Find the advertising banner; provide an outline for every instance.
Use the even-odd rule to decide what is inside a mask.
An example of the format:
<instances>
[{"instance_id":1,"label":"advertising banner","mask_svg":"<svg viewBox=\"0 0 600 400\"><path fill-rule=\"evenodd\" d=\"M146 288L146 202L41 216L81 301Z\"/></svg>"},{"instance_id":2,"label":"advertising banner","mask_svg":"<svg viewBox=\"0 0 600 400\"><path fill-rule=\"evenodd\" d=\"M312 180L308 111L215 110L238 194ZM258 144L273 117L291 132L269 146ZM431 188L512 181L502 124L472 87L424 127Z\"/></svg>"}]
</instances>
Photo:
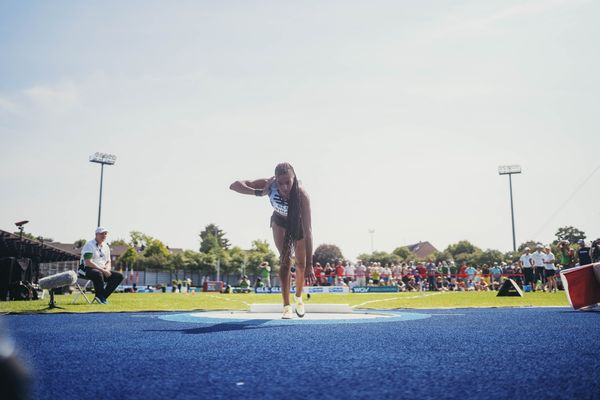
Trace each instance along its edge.
<instances>
[{"instance_id":1,"label":"advertising banner","mask_svg":"<svg viewBox=\"0 0 600 400\"><path fill-rule=\"evenodd\" d=\"M366 287L363 286L359 287L354 287L352 290L353 293L392 293L399 292L399 288L396 286L378 286Z\"/></svg>"},{"instance_id":2,"label":"advertising banner","mask_svg":"<svg viewBox=\"0 0 600 400\"><path fill-rule=\"evenodd\" d=\"M320 293L349 293L350 291L348 287L334 286L311 286L309 287L304 287L302 292L311 294ZM281 294L281 288L277 286L269 288L263 287L255 288L255 293L260 294L270 294L274 293ZM295 287L291 287L291 293L295 292Z\"/></svg>"}]
</instances>

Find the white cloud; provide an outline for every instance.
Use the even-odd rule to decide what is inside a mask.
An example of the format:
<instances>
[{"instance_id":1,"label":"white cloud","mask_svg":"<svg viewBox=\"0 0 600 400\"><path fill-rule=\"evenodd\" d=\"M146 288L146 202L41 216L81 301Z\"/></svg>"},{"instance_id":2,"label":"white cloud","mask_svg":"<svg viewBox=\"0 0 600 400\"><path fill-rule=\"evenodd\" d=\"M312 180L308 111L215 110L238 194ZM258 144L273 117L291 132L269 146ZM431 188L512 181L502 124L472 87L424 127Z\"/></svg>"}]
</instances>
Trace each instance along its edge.
<instances>
[{"instance_id":1,"label":"white cloud","mask_svg":"<svg viewBox=\"0 0 600 400\"><path fill-rule=\"evenodd\" d=\"M546 0L542 1L534 1L522 3L502 10L490 17L490 21L499 20L522 16L539 14L569 6L573 6L588 2L588 0L582 0L578 1L570 0Z\"/></svg>"},{"instance_id":2,"label":"white cloud","mask_svg":"<svg viewBox=\"0 0 600 400\"><path fill-rule=\"evenodd\" d=\"M0 96L0 109L9 113L17 113L18 109L18 107L16 103L6 98Z\"/></svg>"},{"instance_id":3,"label":"white cloud","mask_svg":"<svg viewBox=\"0 0 600 400\"><path fill-rule=\"evenodd\" d=\"M522 3L500 9L490 14L464 18L456 17L451 19L448 23L441 26L430 34L435 37L444 37L453 33L469 32L489 29L499 22L522 17L530 17L557 10L563 11L567 7L572 8L580 5L589 3L589 0L536 0Z\"/></svg>"},{"instance_id":4,"label":"white cloud","mask_svg":"<svg viewBox=\"0 0 600 400\"><path fill-rule=\"evenodd\" d=\"M79 104L80 94L78 89L74 82L66 81L55 84L37 85L25 90L24 93L33 104L33 105L51 113L62 113L73 109Z\"/></svg>"}]
</instances>

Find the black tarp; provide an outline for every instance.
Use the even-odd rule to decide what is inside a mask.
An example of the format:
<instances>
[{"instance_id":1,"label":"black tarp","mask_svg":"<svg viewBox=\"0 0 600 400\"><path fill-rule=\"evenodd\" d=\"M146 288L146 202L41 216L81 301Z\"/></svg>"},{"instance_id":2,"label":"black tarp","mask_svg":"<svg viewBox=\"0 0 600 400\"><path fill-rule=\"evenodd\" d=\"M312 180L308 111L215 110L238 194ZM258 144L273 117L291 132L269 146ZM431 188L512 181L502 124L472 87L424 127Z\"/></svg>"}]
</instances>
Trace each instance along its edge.
<instances>
[{"instance_id":1,"label":"black tarp","mask_svg":"<svg viewBox=\"0 0 600 400\"><path fill-rule=\"evenodd\" d=\"M6 300L11 287L19 282L37 283L40 263L48 263L64 261L74 261L79 259L79 255L56 248L49 244L38 241L20 237L19 235L0 230L0 301Z\"/></svg>"}]
</instances>

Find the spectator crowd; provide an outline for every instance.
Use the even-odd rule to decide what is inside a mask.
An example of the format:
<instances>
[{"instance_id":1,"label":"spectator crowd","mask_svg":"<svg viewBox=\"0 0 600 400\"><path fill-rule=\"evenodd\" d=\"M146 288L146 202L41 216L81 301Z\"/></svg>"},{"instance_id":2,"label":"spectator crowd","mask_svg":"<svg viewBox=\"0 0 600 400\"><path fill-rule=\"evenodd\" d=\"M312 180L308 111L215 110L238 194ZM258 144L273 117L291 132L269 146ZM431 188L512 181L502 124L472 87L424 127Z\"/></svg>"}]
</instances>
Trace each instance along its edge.
<instances>
[{"instance_id":1,"label":"spectator crowd","mask_svg":"<svg viewBox=\"0 0 600 400\"><path fill-rule=\"evenodd\" d=\"M335 263L315 264L314 268L318 286L346 286L351 288L358 286L397 286L399 291L481 291L498 290L505 279L512 279L521 287L531 291L539 290L553 292L563 288L557 276L561 270L600 261L600 254L594 254L594 242L591 247L586 245L585 240L580 240L578 250L573 250L568 241L560 241L557 246L559 255L552 254L551 247L538 244L533 251L527 246L517 262L496 262L492 264L470 265L465 262L458 265L453 261L440 261L436 263L431 259L424 262L413 261L398 263L384 263L375 262L365 263L359 259L356 263L342 260Z\"/></svg>"}]
</instances>

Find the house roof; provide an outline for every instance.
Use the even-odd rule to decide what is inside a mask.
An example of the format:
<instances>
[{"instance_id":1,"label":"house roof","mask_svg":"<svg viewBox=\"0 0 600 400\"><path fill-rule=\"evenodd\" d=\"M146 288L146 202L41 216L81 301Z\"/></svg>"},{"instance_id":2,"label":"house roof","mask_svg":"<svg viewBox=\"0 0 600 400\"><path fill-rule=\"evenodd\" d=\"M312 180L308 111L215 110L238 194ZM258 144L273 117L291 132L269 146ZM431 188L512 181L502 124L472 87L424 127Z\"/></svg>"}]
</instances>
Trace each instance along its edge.
<instances>
[{"instance_id":1,"label":"house roof","mask_svg":"<svg viewBox=\"0 0 600 400\"><path fill-rule=\"evenodd\" d=\"M406 247L418 258L426 258L434 253L438 251L430 242L427 241L423 242L419 242L415 244L407 245Z\"/></svg>"},{"instance_id":2,"label":"house roof","mask_svg":"<svg viewBox=\"0 0 600 400\"><path fill-rule=\"evenodd\" d=\"M73 261L78 260L80 256L78 252L72 248L63 248L52 242L45 242L29 239L6 231L0 230L0 257L21 257L33 259L40 263L45 263L61 261Z\"/></svg>"},{"instance_id":3,"label":"house roof","mask_svg":"<svg viewBox=\"0 0 600 400\"><path fill-rule=\"evenodd\" d=\"M81 248L77 248L74 244L70 243L52 242L48 244L50 245L68 252L73 252L79 256L81 252ZM109 246L111 253L111 257L118 257L122 255L127 250L128 246L124 245L116 245L114 246Z\"/></svg>"}]
</instances>

